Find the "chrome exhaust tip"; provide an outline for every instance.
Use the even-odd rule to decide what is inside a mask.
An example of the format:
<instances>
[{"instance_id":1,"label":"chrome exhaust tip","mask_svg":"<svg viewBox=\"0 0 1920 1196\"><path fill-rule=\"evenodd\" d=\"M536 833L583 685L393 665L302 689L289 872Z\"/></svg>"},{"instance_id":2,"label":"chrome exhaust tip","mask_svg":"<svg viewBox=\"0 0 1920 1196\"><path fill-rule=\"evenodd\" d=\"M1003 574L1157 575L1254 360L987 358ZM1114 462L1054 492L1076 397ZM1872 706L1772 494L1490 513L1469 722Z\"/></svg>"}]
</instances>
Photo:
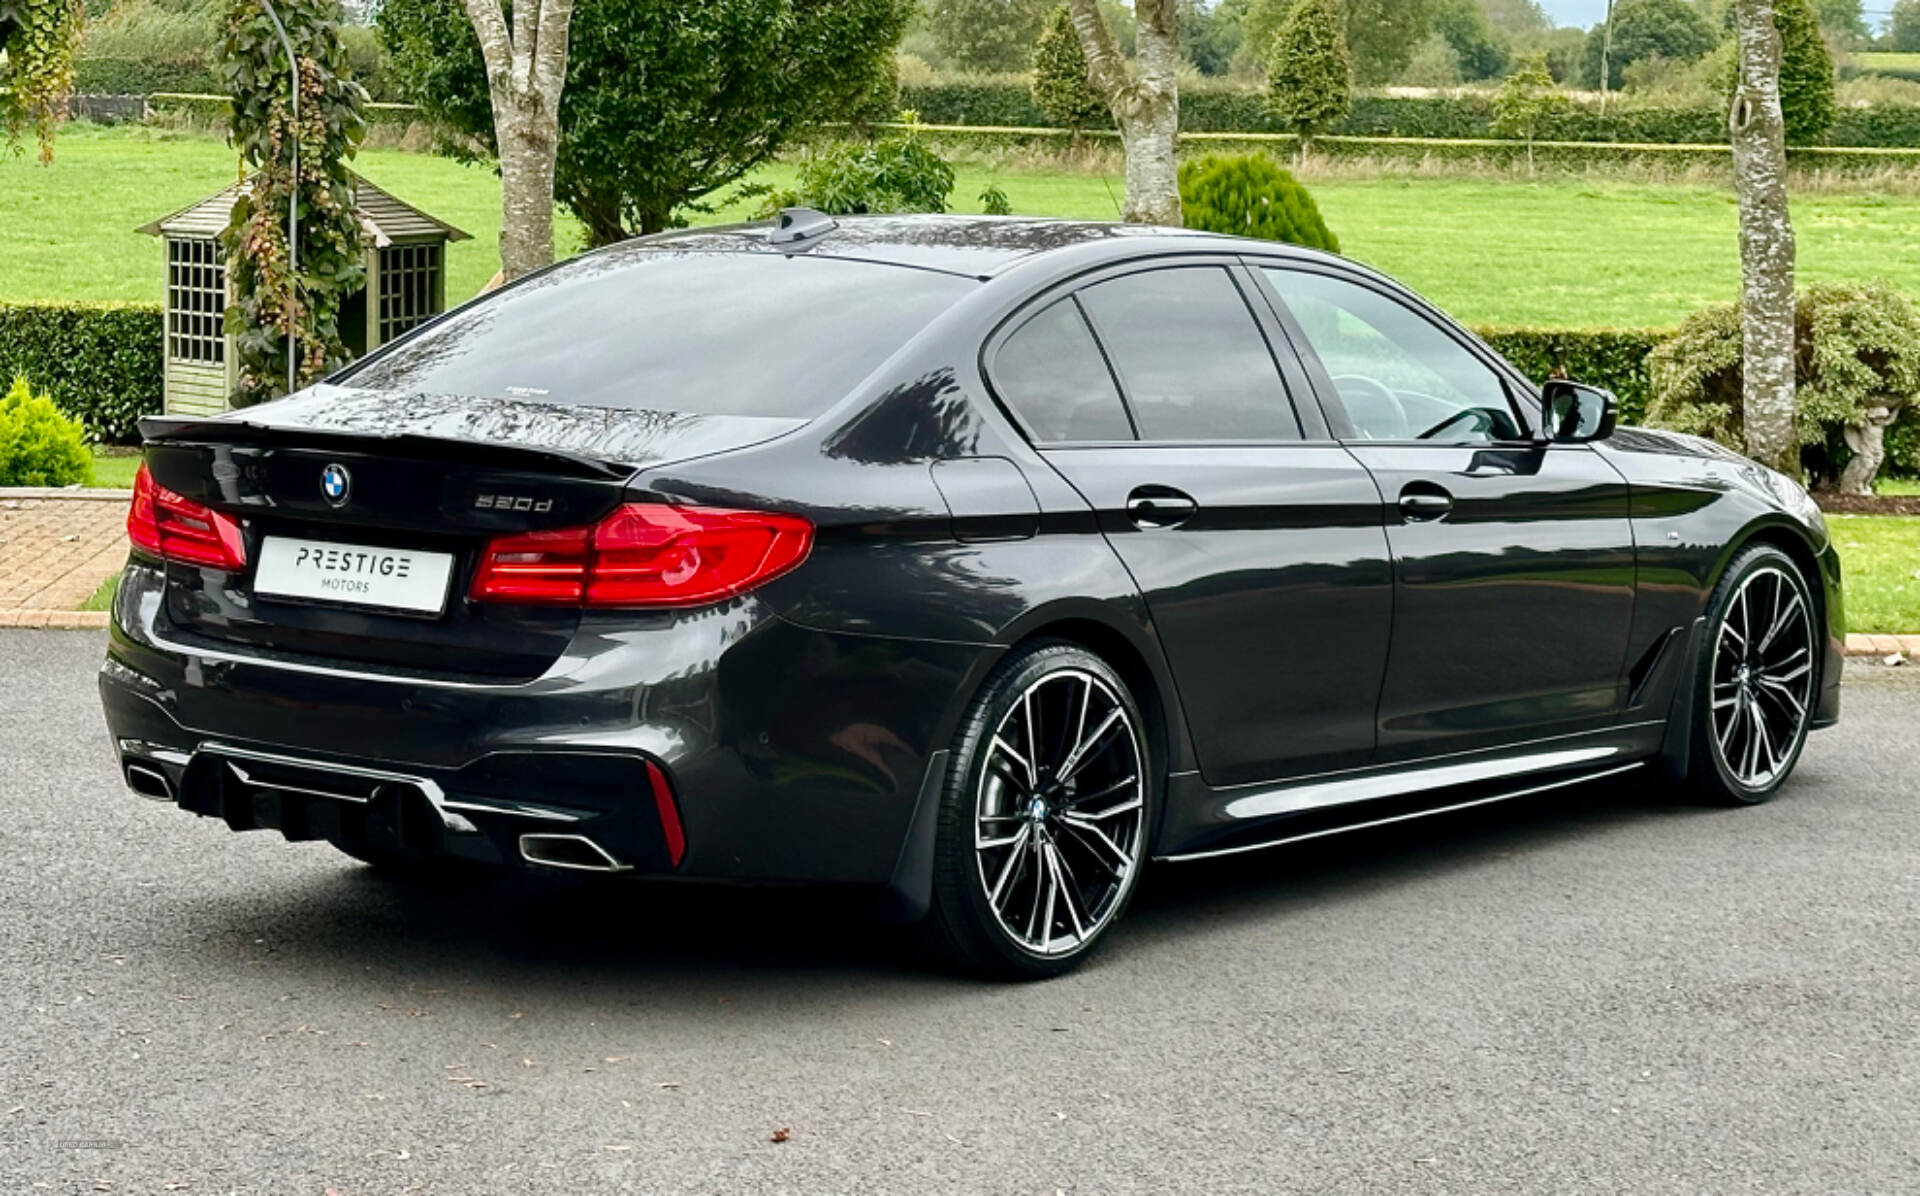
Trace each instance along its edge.
<instances>
[{"instance_id":1,"label":"chrome exhaust tip","mask_svg":"<svg viewBox=\"0 0 1920 1196\"><path fill-rule=\"evenodd\" d=\"M153 766L140 763L128 763L124 770L124 781L134 793L157 801L174 802L173 787L164 772Z\"/></svg>"},{"instance_id":2,"label":"chrome exhaust tip","mask_svg":"<svg viewBox=\"0 0 1920 1196\"><path fill-rule=\"evenodd\" d=\"M526 862L554 868L596 872L615 872L628 870L630 866L622 863L594 841L586 836L574 834L530 833L519 836L519 851Z\"/></svg>"}]
</instances>

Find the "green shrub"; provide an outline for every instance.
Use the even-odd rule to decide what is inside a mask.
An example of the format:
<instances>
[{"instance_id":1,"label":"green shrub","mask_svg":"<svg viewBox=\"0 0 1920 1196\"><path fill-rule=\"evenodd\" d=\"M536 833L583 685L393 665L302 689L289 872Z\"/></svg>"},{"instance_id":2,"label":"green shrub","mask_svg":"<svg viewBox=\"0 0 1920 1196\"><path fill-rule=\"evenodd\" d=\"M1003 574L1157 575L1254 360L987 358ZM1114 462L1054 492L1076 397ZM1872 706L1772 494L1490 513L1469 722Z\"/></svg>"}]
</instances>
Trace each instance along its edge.
<instances>
[{"instance_id":1,"label":"green shrub","mask_svg":"<svg viewBox=\"0 0 1920 1196\"><path fill-rule=\"evenodd\" d=\"M1030 94L1035 107L1050 126L1074 130L1103 127L1111 124L1111 112L1104 100L1094 92L1087 75L1087 63L1067 6L1063 3L1052 10L1034 50Z\"/></svg>"},{"instance_id":2,"label":"green shrub","mask_svg":"<svg viewBox=\"0 0 1920 1196\"><path fill-rule=\"evenodd\" d=\"M1345 37L1345 15L1336 0L1296 0L1281 23L1266 61L1274 115L1301 138L1303 155L1309 138L1335 124L1352 106L1353 65Z\"/></svg>"},{"instance_id":3,"label":"green shrub","mask_svg":"<svg viewBox=\"0 0 1920 1196\"><path fill-rule=\"evenodd\" d=\"M1847 285L1813 285L1799 295L1796 305L1796 407L1802 466L1817 484L1835 483L1848 492L1867 493L1882 462L1883 433L1920 394L1920 316L1905 296L1885 282ZM1649 413L1652 422L1709 437L1738 450L1744 444L1741 316L1737 305L1728 304L1694 313L1650 359L1654 390Z\"/></svg>"},{"instance_id":4,"label":"green shrub","mask_svg":"<svg viewBox=\"0 0 1920 1196\"><path fill-rule=\"evenodd\" d=\"M910 120L906 129L870 142L837 142L813 152L799 166L795 188L769 192L760 214L769 215L783 207L804 206L834 215L891 212L944 212L954 183L953 167L921 140L916 123Z\"/></svg>"},{"instance_id":5,"label":"green shrub","mask_svg":"<svg viewBox=\"0 0 1920 1196\"><path fill-rule=\"evenodd\" d=\"M1782 35L1783 52L1779 85L1787 140L1790 144L1807 145L1820 143L1836 119L1834 61L1811 0L1776 0L1773 22Z\"/></svg>"},{"instance_id":6,"label":"green shrub","mask_svg":"<svg viewBox=\"0 0 1920 1196\"><path fill-rule=\"evenodd\" d=\"M1920 477L1920 405L1909 405L1896 422L1886 430L1885 439L1886 462L1882 472L1907 477Z\"/></svg>"},{"instance_id":7,"label":"green shrub","mask_svg":"<svg viewBox=\"0 0 1920 1196\"><path fill-rule=\"evenodd\" d=\"M109 443L138 443L137 419L160 412L163 404L162 315L158 308L79 304L23 305L0 303L0 377L26 376L63 411L82 422L92 439Z\"/></svg>"},{"instance_id":8,"label":"green shrub","mask_svg":"<svg viewBox=\"0 0 1920 1196\"><path fill-rule=\"evenodd\" d=\"M1544 54L1524 57L1495 94L1491 130L1496 136L1523 140L1527 145L1530 170L1534 162L1532 147L1539 130L1572 108L1570 99L1553 81Z\"/></svg>"},{"instance_id":9,"label":"green shrub","mask_svg":"<svg viewBox=\"0 0 1920 1196\"><path fill-rule=\"evenodd\" d=\"M1327 227L1311 195L1292 175L1266 156L1251 154L1234 156L1212 155L1184 162L1179 168L1178 182L1185 224L1188 228L1284 242L1336 252L1339 248L1337 239Z\"/></svg>"},{"instance_id":10,"label":"green shrub","mask_svg":"<svg viewBox=\"0 0 1920 1196\"><path fill-rule=\"evenodd\" d=\"M1632 425L1644 423L1650 389L1649 353L1673 335L1671 329L1571 329L1498 326L1476 330L1485 341L1536 384L1553 377L1563 377L1612 390L1619 401L1620 423Z\"/></svg>"},{"instance_id":11,"label":"green shrub","mask_svg":"<svg viewBox=\"0 0 1920 1196\"><path fill-rule=\"evenodd\" d=\"M989 181L983 188L977 197L983 214L997 216L1004 216L1013 214L1011 202L1004 190L995 182Z\"/></svg>"},{"instance_id":12,"label":"green shrub","mask_svg":"<svg viewBox=\"0 0 1920 1196\"><path fill-rule=\"evenodd\" d=\"M64 486L92 481L91 458L80 423L61 413L48 397L32 394L24 377L16 377L9 392L0 399L0 486Z\"/></svg>"}]
</instances>

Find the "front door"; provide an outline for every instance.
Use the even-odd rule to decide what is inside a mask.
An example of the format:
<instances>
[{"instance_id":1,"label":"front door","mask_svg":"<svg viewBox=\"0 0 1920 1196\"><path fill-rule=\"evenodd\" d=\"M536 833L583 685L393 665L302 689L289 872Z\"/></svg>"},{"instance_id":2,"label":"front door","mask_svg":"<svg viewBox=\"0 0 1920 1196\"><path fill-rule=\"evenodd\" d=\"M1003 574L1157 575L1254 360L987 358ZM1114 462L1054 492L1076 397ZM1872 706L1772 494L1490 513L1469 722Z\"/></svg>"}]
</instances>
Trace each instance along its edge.
<instances>
[{"instance_id":1,"label":"front door","mask_svg":"<svg viewBox=\"0 0 1920 1196\"><path fill-rule=\"evenodd\" d=\"M1367 280L1305 269L1271 267L1260 271L1311 347L1316 381L1345 424L1338 433L1378 484L1394 567L1395 595L1389 659L1378 715L1378 758L1383 762L1551 737L1606 726L1617 718L1635 596L1634 547L1626 482L1612 466L1586 445L1549 445L1533 438L1532 400L1461 335Z\"/></svg>"},{"instance_id":2,"label":"front door","mask_svg":"<svg viewBox=\"0 0 1920 1196\"><path fill-rule=\"evenodd\" d=\"M1374 713L1386 655L1392 584L1377 490L1363 465L1327 436L1315 410L1304 429L1269 345L1278 325L1245 300L1256 284L1239 266L1212 264L1162 267L1101 278L1042 309L1006 338L991 359L993 387L1019 416L1045 457L1097 510L1100 528L1140 586L1174 675L1206 782L1230 785L1362 765L1372 755ZM1307 396L1298 363L1286 357L1292 388Z\"/></svg>"}]
</instances>

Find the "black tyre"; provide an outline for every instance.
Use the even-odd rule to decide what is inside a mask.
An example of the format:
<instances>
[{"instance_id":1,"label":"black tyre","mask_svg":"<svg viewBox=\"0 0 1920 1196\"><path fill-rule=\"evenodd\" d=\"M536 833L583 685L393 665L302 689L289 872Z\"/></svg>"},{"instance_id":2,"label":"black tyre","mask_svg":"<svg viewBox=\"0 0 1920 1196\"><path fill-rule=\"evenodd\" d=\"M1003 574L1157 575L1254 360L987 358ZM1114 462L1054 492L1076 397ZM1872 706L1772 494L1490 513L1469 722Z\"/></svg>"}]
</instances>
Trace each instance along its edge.
<instances>
[{"instance_id":1,"label":"black tyre","mask_svg":"<svg viewBox=\"0 0 1920 1196\"><path fill-rule=\"evenodd\" d=\"M935 946L953 962L975 973L1011 979L1040 979L1070 971L1101 941L1126 909L1147 856L1160 784L1138 704L1121 678L1102 660L1074 644L1038 643L1010 655L986 681L958 732L939 813L934 872L934 902L925 927Z\"/></svg>"},{"instance_id":2,"label":"black tyre","mask_svg":"<svg viewBox=\"0 0 1920 1196\"><path fill-rule=\"evenodd\" d=\"M1821 644L1812 594L1797 564L1781 550L1760 544L1738 554L1711 596L1706 638L1694 682L1696 703L1689 763L1688 787L1699 797L1718 804L1751 805L1771 799L1790 774L1803 748L1815 700Z\"/></svg>"}]
</instances>

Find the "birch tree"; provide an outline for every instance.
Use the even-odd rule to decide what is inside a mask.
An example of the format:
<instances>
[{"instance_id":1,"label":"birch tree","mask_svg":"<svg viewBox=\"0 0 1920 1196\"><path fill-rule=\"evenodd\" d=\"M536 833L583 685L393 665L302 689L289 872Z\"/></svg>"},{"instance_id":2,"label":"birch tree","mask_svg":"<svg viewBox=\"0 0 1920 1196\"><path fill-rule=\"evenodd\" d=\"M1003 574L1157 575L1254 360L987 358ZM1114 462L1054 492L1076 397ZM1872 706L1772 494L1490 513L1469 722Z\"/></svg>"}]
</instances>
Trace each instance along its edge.
<instances>
[{"instance_id":1,"label":"birch tree","mask_svg":"<svg viewBox=\"0 0 1920 1196\"><path fill-rule=\"evenodd\" d=\"M511 28L499 0L462 0L484 58L503 191L500 248L503 281L509 281L550 264L554 260L553 215L560 103L567 70L569 28L574 0L515 0Z\"/></svg>"},{"instance_id":2,"label":"birch tree","mask_svg":"<svg viewBox=\"0 0 1920 1196\"><path fill-rule=\"evenodd\" d=\"M1743 422L1748 456L1792 476L1799 476L1799 443L1795 425L1795 247L1786 183L1786 157L1780 87L1782 40L1774 22L1774 0L1735 0L1740 75L1729 117L1739 209L1739 235L1742 265Z\"/></svg>"},{"instance_id":3,"label":"birch tree","mask_svg":"<svg viewBox=\"0 0 1920 1196\"><path fill-rule=\"evenodd\" d=\"M1130 65L1120 51L1112 33L1099 12L1097 0L1068 0L1073 25L1086 58L1089 82L1111 110L1120 129L1125 157L1125 195L1121 217L1128 222L1180 226L1182 222L1175 157L1178 122L1178 0L1135 0L1136 32L1136 60Z\"/></svg>"}]
</instances>

